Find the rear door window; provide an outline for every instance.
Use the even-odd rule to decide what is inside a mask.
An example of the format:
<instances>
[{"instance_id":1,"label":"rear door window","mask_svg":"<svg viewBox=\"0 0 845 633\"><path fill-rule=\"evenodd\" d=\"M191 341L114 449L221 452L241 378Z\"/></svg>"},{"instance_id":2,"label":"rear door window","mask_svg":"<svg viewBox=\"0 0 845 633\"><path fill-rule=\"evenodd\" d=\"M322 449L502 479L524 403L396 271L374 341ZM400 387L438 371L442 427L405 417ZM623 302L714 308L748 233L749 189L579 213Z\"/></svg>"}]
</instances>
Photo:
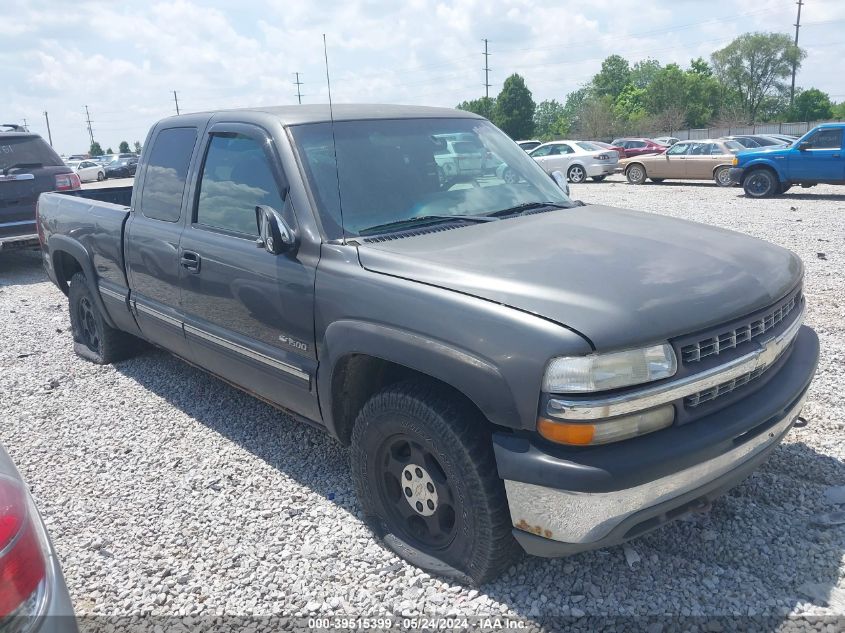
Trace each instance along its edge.
<instances>
[{"instance_id":1,"label":"rear door window","mask_svg":"<svg viewBox=\"0 0 845 633\"><path fill-rule=\"evenodd\" d=\"M842 129L823 129L819 130L808 139L811 144L811 149L840 149L842 145Z\"/></svg>"},{"instance_id":2,"label":"rear door window","mask_svg":"<svg viewBox=\"0 0 845 633\"><path fill-rule=\"evenodd\" d=\"M197 137L197 129L193 127L180 127L161 130L154 141L145 171L140 210L145 217L170 222L177 222L181 215L181 204L186 182L187 174ZM128 160L124 159L119 164L127 164Z\"/></svg>"}]
</instances>

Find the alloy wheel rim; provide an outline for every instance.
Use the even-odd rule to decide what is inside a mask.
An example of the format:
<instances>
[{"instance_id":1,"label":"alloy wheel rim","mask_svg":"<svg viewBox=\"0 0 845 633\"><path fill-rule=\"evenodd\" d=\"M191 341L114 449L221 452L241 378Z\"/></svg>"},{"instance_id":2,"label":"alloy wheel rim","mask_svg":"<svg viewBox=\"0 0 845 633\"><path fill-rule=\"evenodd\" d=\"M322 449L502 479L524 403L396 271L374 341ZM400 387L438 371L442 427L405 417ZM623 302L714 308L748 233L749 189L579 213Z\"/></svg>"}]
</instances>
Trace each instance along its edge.
<instances>
[{"instance_id":1,"label":"alloy wheel rim","mask_svg":"<svg viewBox=\"0 0 845 633\"><path fill-rule=\"evenodd\" d=\"M754 195L762 195L769 189L769 182L767 177L760 174L753 174L749 180L748 187L749 191Z\"/></svg>"},{"instance_id":2,"label":"alloy wheel rim","mask_svg":"<svg viewBox=\"0 0 845 633\"><path fill-rule=\"evenodd\" d=\"M79 319L83 341L82 342L90 349L98 352L100 344L100 338L97 330L97 326L92 306L90 301L87 297L83 297L80 302L78 312Z\"/></svg>"},{"instance_id":3,"label":"alloy wheel rim","mask_svg":"<svg viewBox=\"0 0 845 633\"><path fill-rule=\"evenodd\" d=\"M584 176L584 172L581 168L576 166L570 170L570 178L572 182L577 183L581 182Z\"/></svg>"},{"instance_id":4,"label":"alloy wheel rim","mask_svg":"<svg viewBox=\"0 0 845 633\"><path fill-rule=\"evenodd\" d=\"M633 167L630 171L631 179L636 182L641 181L643 176L642 171L639 167Z\"/></svg>"},{"instance_id":5,"label":"alloy wheel rim","mask_svg":"<svg viewBox=\"0 0 845 633\"><path fill-rule=\"evenodd\" d=\"M457 498L447 477L437 458L417 440L406 435L396 435L384 442L377 456L380 472L378 476L378 488L392 524L399 530L404 539L431 549L446 549L456 537L460 510Z\"/></svg>"}]
</instances>

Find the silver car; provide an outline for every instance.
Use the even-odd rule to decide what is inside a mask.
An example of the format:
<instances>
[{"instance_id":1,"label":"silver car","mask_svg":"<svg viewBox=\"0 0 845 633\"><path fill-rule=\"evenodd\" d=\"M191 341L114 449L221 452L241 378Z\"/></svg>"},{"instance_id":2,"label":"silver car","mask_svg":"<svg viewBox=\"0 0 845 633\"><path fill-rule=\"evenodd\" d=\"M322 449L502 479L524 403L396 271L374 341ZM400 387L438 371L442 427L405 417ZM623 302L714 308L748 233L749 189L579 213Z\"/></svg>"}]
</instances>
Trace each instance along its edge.
<instances>
[{"instance_id":1,"label":"silver car","mask_svg":"<svg viewBox=\"0 0 845 633\"><path fill-rule=\"evenodd\" d=\"M78 631L69 596L58 560L41 517L25 484L4 448L0 445L0 630L11 633L72 633Z\"/></svg>"},{"instance_id":2,"label":"silver car","mask_svg":"<svg viewBox=\"0 0 845 633\"><path fill-rule=\"evenodd\" d=\"M529 156L535 159L548 174L559 171L566 175L568 181L576 184L584 182L588 177L598 182L604 180L608 175L613 174L616 170L619 158L617 152L606 149L587 141L578 141L565 140L546 143L529 152Z\"/></svg>"}]
</instances>

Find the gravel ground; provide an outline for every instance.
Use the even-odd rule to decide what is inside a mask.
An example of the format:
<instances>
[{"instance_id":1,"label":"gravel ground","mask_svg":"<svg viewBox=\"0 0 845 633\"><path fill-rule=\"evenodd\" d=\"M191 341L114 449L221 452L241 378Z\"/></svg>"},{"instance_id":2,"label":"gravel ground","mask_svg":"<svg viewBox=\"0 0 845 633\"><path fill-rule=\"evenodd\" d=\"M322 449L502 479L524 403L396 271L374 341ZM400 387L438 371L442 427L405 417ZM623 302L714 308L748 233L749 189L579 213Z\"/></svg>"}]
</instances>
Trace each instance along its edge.
<instances>
[{"instance_id":1,"label":"gravel ground","mask_svg":"<svg viewBox=\"0 0 845 633\"><path fill-rule=\"evenodd\" d=\"M845 614L845 527L819 528L812 523L817 515L845 508L826 502L826 488L845 483L842 394L845 365L845 197L842 189L821 186L763 202L745 199L739 190L705 185L626 185L618 175L604 182L573 186L574 195L587 201L635 208L721 225L770 240L797 251L807 264L808 323L820 334L823 358L804 413L810 424L795 430L759 472L714 504L711 513L672 524L630 543L628 566L623 546L557 560L526 559L495 582L478 589L444 582L408 566L380 546L361 522L350 479L347 455L334 441L163 352L153 351L114 366L97 367L72 354L65 296L48 283L35 254L7 254L0 257L0 410L4 411L0 437L27 480L51 531L78 614L376 614L383 613L553 615L728 615Z\"/></svg>"}]
</instances>

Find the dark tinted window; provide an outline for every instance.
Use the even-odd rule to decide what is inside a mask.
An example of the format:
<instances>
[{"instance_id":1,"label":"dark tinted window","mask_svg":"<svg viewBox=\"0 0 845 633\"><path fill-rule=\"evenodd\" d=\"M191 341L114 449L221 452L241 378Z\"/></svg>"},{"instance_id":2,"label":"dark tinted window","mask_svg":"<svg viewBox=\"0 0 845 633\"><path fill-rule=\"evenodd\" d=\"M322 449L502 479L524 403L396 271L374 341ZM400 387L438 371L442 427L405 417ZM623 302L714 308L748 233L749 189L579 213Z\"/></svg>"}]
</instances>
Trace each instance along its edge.
<instances>
[{"instance_id":1,"label":"dark tinted window","mask_svg":"<svg viewBox=\"0 0 845 633\"><path fill-rule=\"evenodd\" d=\"M626 149L629 148L642 148L646 147L647 144L643 141L629 141L626 145Z\"/></svg>"},{"instance_id":2,"label":"dark tinted window","mask_svg":"<svg viewBox=\"0 0 845 633\"><path fill-rule=\"evenodd\" d=\"M201 177L196 222L204 225L250 235L257 235L255 207L259 205L268 205L281 212L283 205L277 184L267 157L260 142L245 135L214 135L209 145Z\"/></svg>"},{"instance_id":3,"label":"dark tinted window","mask_svg":"<svg viewBox=\"0 0 845 633\"><path fill-rule=\"evenodd\" d=\"M176 221L180 218L182 196L185 188L186 178L197 134L196 128L169 128L161 131L156 138L147 163L142 194L141 211L145 217L172 222ZM125 160L118 164L126 164Z\"/></svg>"},{"instance_id":4,"label":"dark tinted window","mask_svg":"<svg viewBox=\"0 0 845 633\"><path fill-rule=\"evenodd\" d=\"M840 149L842 145L842 129L831 128L833 129L823 129L819 130L808 139L813 149Z\"/></svg>"},{"instance_id":5,"label":"dark tinted window","mask_svg":"<svg viewBox=\"0 0 845 633\"><path fill-rule=\"evenodd\" d=\"M0 171L16 165L36 166L62 166L64 163L51 147L41 138L37 136L0 136Z\"/></svg>"}]
</instances>

